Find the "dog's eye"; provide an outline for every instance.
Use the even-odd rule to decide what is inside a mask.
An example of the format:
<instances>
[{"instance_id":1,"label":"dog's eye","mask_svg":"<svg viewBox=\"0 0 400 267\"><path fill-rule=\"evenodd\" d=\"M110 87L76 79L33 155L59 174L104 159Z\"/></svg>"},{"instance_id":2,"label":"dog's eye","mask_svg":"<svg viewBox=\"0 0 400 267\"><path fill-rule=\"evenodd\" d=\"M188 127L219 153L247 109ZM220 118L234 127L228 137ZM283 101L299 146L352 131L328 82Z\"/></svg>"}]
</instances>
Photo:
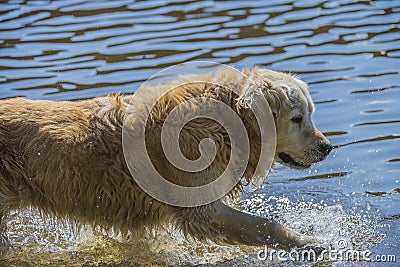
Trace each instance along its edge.
<instances>
[{"instance_id":1,"label":"dog's eye","mask_svg":"<svg viewBox=\"0 0 400 267\"><path fill-rule=\"evenodd\" d=\"M292 119L291 117L291 121L297 123L301 123L303 119L303 116L299 115L296 116L295 115Z\"/></svg>"}]
</instances>

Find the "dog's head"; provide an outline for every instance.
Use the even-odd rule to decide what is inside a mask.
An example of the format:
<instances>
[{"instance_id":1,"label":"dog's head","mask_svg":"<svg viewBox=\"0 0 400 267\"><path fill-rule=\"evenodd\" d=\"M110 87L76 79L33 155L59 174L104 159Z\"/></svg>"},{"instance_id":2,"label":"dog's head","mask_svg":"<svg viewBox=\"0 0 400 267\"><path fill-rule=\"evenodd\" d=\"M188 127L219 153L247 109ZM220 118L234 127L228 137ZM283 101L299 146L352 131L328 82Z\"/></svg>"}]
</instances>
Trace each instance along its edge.
<instances>
[{"instance_id":1,"label":"dog's head","mask_svg":"<svg viewBox=\"0 0 400 267\"><path fill-rule=\"evenodd\" d=\"M309 168L312 164L325 159L333 148L328 140L314 125L312 121L311 116L314 111L314 105L308 91L308 86L302 81L292 75L258 68L252 72L252 79L262 91L267 99L274 116L276 127L277 146L276 147L275 161L279 162L294 169L304 169Z\"/></svg>"}]
</instances>

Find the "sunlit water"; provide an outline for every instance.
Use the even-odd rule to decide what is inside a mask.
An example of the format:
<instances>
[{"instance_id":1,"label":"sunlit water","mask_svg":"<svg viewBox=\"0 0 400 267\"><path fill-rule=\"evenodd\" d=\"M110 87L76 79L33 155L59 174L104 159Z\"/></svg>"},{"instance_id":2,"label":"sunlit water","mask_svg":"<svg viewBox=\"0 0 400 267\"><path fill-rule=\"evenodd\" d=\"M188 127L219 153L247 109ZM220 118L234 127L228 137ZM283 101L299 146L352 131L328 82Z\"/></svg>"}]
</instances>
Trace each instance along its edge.
<instances>
[{"instance_id":1,"label":"sunlit water","mask_svg":"<svg viewBox=\"0 0 400 267\"><path fill-rule=\"evenodd\" d=\"M153 1L38 1L10 1L0 3L0 98L23 96L33 99L76 100L118 92L130 93L135 91L143 81L165 67L190 60L211 60L241 68L262 65L274 70L298 73L308 84L317 108L314 118L315 123L328 136L336 148L328 159L305 171L294 171L277 165L260 190L246 195L236 205L250 212L274 218L299 231L333 240L344 237L352 248L372 250L374 254L397 255L397 263L381 264L387 266L398 266L400 259L400 211L400 1L320 1L316 0L304 1ZM152 233L147 237L124 240L120 237L88 228L80 228L39 215L35 210L11 213L8 224L11 247L0 262L5 266L30 266L34 264L62 266L121 266L141 264L168 265L206 264L227 265L266 265L256 257L257 248L195 243L170 230ZM368 263L324 262L316 266L372 266Z\"/></svg>"}]
</instances>

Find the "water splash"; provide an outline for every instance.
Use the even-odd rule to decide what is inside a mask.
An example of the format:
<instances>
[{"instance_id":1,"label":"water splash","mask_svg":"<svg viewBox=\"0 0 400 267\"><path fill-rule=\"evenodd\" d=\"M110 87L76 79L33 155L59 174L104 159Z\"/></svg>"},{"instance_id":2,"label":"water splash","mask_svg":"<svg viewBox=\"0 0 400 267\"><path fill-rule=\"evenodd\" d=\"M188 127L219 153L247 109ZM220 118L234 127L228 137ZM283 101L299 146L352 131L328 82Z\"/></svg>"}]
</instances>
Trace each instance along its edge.
<instances>
[{"instance_id":1,"label":"water splash","mask_svg":"<svg viewBox=\"0 0 400 267\"><path fill-rule=\"evenodd\" d=\"M94 229L90 227L81 227L53 218L42 215L36 209L27 209L25 210L12 212L8 218L8 237L11 246L2 259L9 266L20 266L26 264L32 264L53 265L55 262L69 266L76 264L97 265L101 263L105 265L126 264L153 264L176 265L183 264L188 265L214 264L237 258L244 258L251 253L255 253L254 248L225 246L212 243L204 244L185 237L179 232L169 228L162 230L149 232L147 236L141 237L133 236L123 237L113 231L105 232L98 228Z\"/></svg>"},{"instance_id":2,"label":"water splash","mask_svg":"<svg viewBox=\"0 0 400 267\"><path fill-rule=\"evenodd\" d=\"M340 239L347 240L352 249L369 249L375 244L383 242L385 235L381 233L385 225L378 222L379 218L371 215L367 209L360 211L351 210L347 211L340 204L329 205L322 200L317 202L313 200L307 201L292 202L289 198L272 196L268 197L264 194L258 194L251 199L247 199L240 202L239 205L249 212L274 219L292 229L302 233L317 237L322 237L330 244L334 244Z\"/></svg>"},{"instance_id":3,"label":"water splash","mask_svg":"<svg viewBox=\"0 0 400 267\"><path fill-rule=\"evenodd\" d=\"M179 232L169 229L162 231L154 231L145 237L123 237L113 232L106 233L89 227L79 227L51 218L42 216L35 210L30 209L12 213L9 218L8 227L8 236L12 246L5 256L7 263L14 265L29 263L52 264L56 262L69 265L74 264L85 264L89 265L137 264L193 265L237 266L246 265L261 266L266 263L257 260L256 253L260 248L241 246L224 246L211 243L205 244L186 238ZM369 249L374 244L382 242L384 238L380 230L383 226L366 211L362 214L350 213L344 210L341 205L329 205L321 201L307 201L293 202L286 197L268 197L264 194L258 194L249 199L242 200L236 204L246 211L263 216L275 219L290 228L309 235L321 237L333 242L340 237L348 241L353 249Z\"/></svg>"}]
</instances>

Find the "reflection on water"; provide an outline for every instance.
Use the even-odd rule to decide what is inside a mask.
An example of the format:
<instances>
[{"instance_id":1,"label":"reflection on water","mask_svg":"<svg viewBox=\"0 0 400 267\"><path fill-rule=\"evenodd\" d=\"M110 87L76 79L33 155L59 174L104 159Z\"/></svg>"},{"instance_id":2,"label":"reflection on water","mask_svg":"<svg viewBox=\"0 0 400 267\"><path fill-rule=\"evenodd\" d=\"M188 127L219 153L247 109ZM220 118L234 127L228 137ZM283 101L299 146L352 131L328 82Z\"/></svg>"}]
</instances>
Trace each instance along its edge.
<instances>
[{"instance_id":1,"label":"reflection on water","mask_svg":"<svg viewBox=\"0 0 400 267\"><path fill-rule=\"evenodd\" d=\"M338 218L346 218L345 236L357 247L368 247L376 253L400 255L399 233L400 171L400 82L400 1L309 0L241 1L126 1L87 1L83 0L53 1L38 0L34 1L8 1L0 4L0 98L24 96L34 99L77 100L115 92L134 92L144 80L163 68L189 60L210 60L234 65L239 68L263 65L274 70L296 72L308 83L317 108L314 119L319 128L330 138L336 149L327 160L306 171L294 171L278 165L260 190L248 196L239 204L249 211L275 217L295 229L331 238L340 230L334 222ZM116 237L106 237L89 229L76 229L41 217L35 212L12 213L9 223L12 247L3 260L2 264L20 266L26 263L41 263L45 265L126 265L147 262L170 265L200 264L251 265L263 264L254 259L254 249L197 244L186 240L177 233L159 233L155 236L124 242Z\"/></svg>"}]
</instances>

